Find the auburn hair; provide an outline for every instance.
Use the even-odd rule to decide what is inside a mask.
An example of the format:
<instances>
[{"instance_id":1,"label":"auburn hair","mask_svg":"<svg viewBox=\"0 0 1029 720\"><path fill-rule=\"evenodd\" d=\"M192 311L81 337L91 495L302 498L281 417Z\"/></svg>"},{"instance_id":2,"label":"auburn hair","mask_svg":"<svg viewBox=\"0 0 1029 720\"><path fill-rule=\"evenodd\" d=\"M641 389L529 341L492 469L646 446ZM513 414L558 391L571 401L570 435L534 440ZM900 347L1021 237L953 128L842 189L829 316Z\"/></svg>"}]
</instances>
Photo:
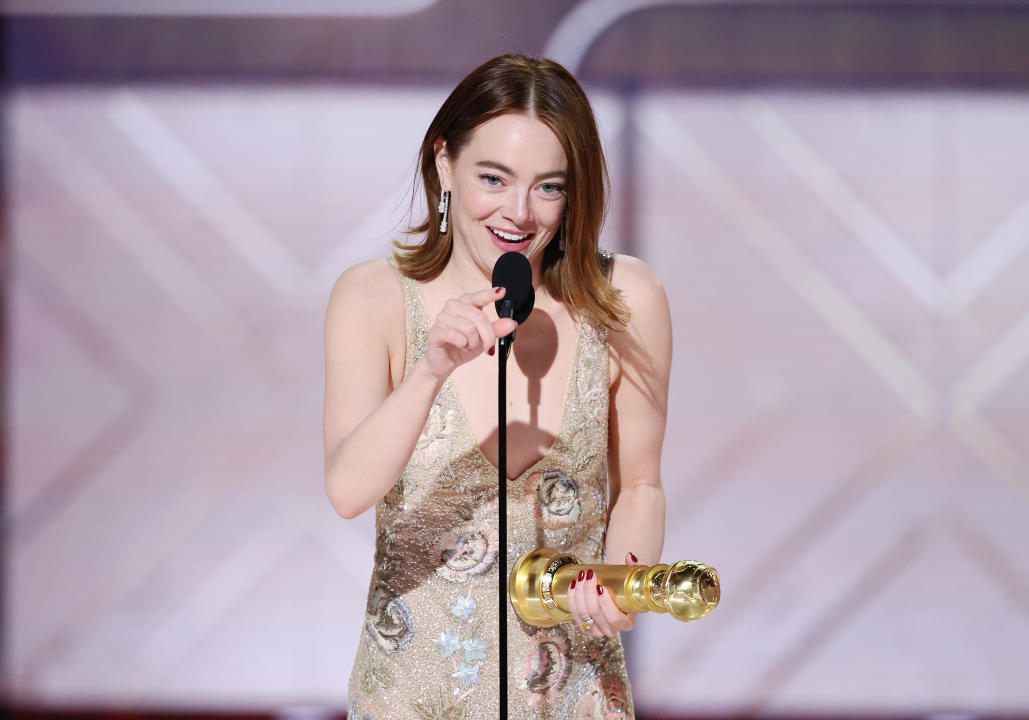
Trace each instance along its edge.
<instances>
[{"instance_id":1,"label":"auburn hair","mask_svg":"<svg viewBox=\"0 0 1029 720\"><path fill-rule=\"evenodd\" d=\"M508 54L491 59L466 76L446 99L427 129L418 156L420 178L427 203L426 220L408 229L408 234L425 235L422 241L409 244L394 240L394 254L401 273L422 283L437 277L449 261L452 249L452 228L441 234L439 205L441 186L435 162L435 147L442 138L452 159L458 156L476 128L493 118L508 113L527 113L535 116L552 130L562 146L568 162L566 215L561 230L543 251L541 281L546 290L578 316L583 315L608 329L621 330L629 323L629 309L608 278L609 260L599 249L599 236L605 213L609 183L606 164L592 108L582 87L566 69L550 59ZM564 237L564 250L559 248L562 233Z\"/></svg>"}]
</instances>

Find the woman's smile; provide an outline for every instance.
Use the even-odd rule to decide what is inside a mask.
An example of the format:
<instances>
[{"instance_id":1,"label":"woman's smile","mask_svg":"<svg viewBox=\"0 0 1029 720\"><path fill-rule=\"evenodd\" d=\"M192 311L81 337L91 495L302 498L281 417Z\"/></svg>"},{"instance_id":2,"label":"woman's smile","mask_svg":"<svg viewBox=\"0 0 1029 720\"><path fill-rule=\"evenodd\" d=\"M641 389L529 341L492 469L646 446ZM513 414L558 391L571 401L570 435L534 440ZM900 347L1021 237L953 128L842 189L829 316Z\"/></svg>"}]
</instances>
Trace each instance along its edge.
<instances>
[{"instance_id":1,"label":"woman's smile","mask_svg":"<svg viewBox=\"0 0 1029 720\"><path fill-rule=\"evenodd\" d=\"M495 245L504 252L522 252L529 247L535 234L533 233L521 233L503 230L495 227L487 226L487 229Z\"/></svg>"}]
</instances>

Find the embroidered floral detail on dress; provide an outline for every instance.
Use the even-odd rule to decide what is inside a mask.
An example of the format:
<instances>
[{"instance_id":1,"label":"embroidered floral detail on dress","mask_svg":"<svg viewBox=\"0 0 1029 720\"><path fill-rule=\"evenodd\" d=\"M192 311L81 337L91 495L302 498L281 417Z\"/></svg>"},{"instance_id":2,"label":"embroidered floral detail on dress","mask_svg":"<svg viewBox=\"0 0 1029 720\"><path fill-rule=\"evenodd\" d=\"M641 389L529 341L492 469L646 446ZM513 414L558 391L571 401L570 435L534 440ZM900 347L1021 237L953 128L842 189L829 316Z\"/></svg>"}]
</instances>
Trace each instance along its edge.
<instances>
[{"instance_id":1,"label":"embroidered floral detail on dress","mask_svg":"<svg viewBox=\"0 0 1029 720\"><path fill-rule=\"evenodd\" d=\"M605 717L603 709L604 703L604 699L597 688L593 687L586 692L578 693L574 698L574 710L572 716L573 720L597 720Z\"/></svg>"},{"instance_id":2,"label":"embroidered floral detail on dress","mask_svg":"<svg viewBox=\"0 0 1029 720\"><path fill-rule=\"evenodd\" d=\"M593 385L585 389L580 388L580 396L584 413L589 421L598 424L604 423L608 420L609 390L603 386Z\"/></svg>"},{"instance_id":3,"label":"embroidered floral detail on dress","mask_svg":"<svg viewBox=\"0 0 1029 720\"><path fill-rule=\"evenodd\" d=\"M347 718L351 718L353 720L374 720L374 718L371 714L365 713L358 715L358 703L355 699L350 705L347 712Z\"/></svg>"},{"instance_id":4,"label":"embroidered floral detail on dress","mask_svg":"<svg viewBox=\"0 0 1029 720\"><path fill-rule=\"evenodd\" d=\"M462 481L455 472L453 465L447 464L436 472L434 480L437 488L446 493L455 493L461 490Z\"/></svg>"},{"instance_id":5,"label":"embroidered floral detail on dress","mask_svg":"<svg viewBox=\"0 0 1029 720\"><path fill-rule=\"evenodd\" d=\"M629 705L626 683L622 678L614 674L605 674L600 679L599 683L601 692L605 700L603 705L604 717L608 720L619 720L626 717Z\"/></svg>"},{"instance_id":6,"label":"embroidered floral detail on dress","mask_svg":"<svg viewBox=\"0 0 1029 720\"><path fill-rule=\"evenodd\" d=\"M487 643L477 638L472 638L461 643L463 649L466 663L470 663L486 659L487 655L486 651L488 647Z\"/></svg>"},{"instance_id":7,"label":"embroidered floral detail on dress","mask_svg":"<svg viewBox=\"0 0 1029 720\"><path fill-rule=\"evenodd\" d=\"M437 648L441 658L445 659L450 657L455 653L460 651L462 645L460 635L450 630L445 630L436 641Z\"/></svg>"},{"instance_id":8,"label":"embroidered floral detail on dress","mask_svg":"<svg viewBox=\"0 0 1029 720\"><path fill-rule=\"evenodd\" d=\"M473 665L466 663L462 663L459 669L451 676L458 680L463 688L469 688L471 685L480 683L479 670L481 663L477 663Z\"/></svg>"},{"instance_id":9,"label":"embroidered floral detail on dress","mask_svg":"<svg viewBox=\"0 0 1029 720\"><path fill-rule=\"evenodd\" d=\"M586 656L591 666L596 669L597 674L580 693L580 700L576 703L574 717L581 720L593 720L598 717L607 720L621 720L629 715L629 691L624 677L621 673L624 666L624 656L620 642L610 638L602 638L588 642Z\"/></svg>"},{"instance_id":10,"label":"embroidered floral detail on dress","mask_svg":"<svg viewBox=\"0 0 1029 720\"><path fill-rule=\"evenodd\" d=\"M605 674L591 682L589 687L579 695L579 699L576 703L573 717L577 720L624 720L628 715L629 708L628 691L626 684L622 678L612 674Z\"/></svg>"},{"instance_id":11,"label":"embroidered floral detail on dress","mask_svg":"<svg viewBox=\"0 0 1029 720\"><path fill-rule=\"evenodd\" d=\"M468 621L477 608L474 598L465 596L459 596L451 610L453 615L463 621Z\"/></svg>"},{"instance_id":12,"label":"embroidered floral detail on dress","mask_svg":"<svg viewBox=\"0 0 1029 720\"><path fill-rule=\"evenodd\" d=\"M533 473L527 478L525 488L526 494L537 515L547 527L552 529L569 527L577 522L581 513L580 491L578 484L574 478L558 470L549 470Z\"/></svg>"},{"instance_id":13,"label":"embroidered floral detail on dress","mask_svg":"<svg viewBox=\"0 0 1029 720\"><path fill-rule=\"evenodd\" d=\"M362 687L366 693L371 694L378 691L390 688L394 682L393 674L385 663L372 663L367 668L362 679Z\"/></svg>"},{"instance_id":14,"label":"embroidered floral detail on dress","mask_svg":"<svg viewBox=\"0 0 1029 720\"><path fill-rule=\"evenodd\" d=\"M403 476L397 480L383 499L383 502L386 506L395 508L402 505L405 493L405 482Z\"/></svg>"},{"instance_id":15,"label":"embroidered floral detail on dress","mask_svg":"<svg viewBox=\"0 0 1029 720\"><path fill-rule=\"evenodd\" d=\"M563 688L567 681L571 670L571 658L567 636L559 630L541 630L531 637L532 643L526 657L525 679L519 688L534 693L533 703L538 704L546 703L547 698Z\"/></svg>"},{"instance_id":16,"label":"embroidered floral detail on dress","mask_svg":"<svg viewBox=\"0 0 1029 720\"><path fill-rule=\"evenodd\" d=\"M470 577L482 575L492 566L496 558L498 549L496 530L486 525L478 527L460 529L444 537L440 559L441 563L436 569L437 574L444 579L456 582L464 582Z\"/></svg>"},{"instance_id":17,"label":"embroidered floral detail on dress","mask_svg":"<svg viewBox=\"0 0 1029 720\"><path fill-rule=\"evenodd\" d=\"M435 466L451 447L450 439L454 433L458 417L455 408L445 408L438 398L432 405L421 434L416 442L415 450L412 456L412 461L417 461L420 466L428 468Z\"/></svg>"},{"instance_id":18,"label":"embroidered floral detail on dress","mask_svg":"<svg viewBox=\"0 0 1029 720\"><path fill-rule=\"evenodd\" d=\"M467 712L465 705L458 700L450 698L444 690L440 690L436 696L419 698L413 702L413 706L420 720L465 720Z\"/></svg>"},{"instance_id":19,"label":"embroidered floral detail on dress","mask_svg":"<svg viewBox=\"0 0 1029 720\"><path fill-rule=\"evenodd\" d=\"M390 594L384 583L380 583L372 592L369 598L365 623L366 630L383 650L394 653L409 643L413 636L413 624L410 613L401 599Z\"/></svg>"},{"instance_id":20,"label":"embroidered floral detail on dress","mask_svg":"<svg viewBox=\"0 0 1029 720\"><path fill-rule=\"evenodd\" d=\"M375 564L385 585L402 572L401 562L395 548L397 541L392 530L384 530L376 535Z\"/></svg>"}]
</instances>

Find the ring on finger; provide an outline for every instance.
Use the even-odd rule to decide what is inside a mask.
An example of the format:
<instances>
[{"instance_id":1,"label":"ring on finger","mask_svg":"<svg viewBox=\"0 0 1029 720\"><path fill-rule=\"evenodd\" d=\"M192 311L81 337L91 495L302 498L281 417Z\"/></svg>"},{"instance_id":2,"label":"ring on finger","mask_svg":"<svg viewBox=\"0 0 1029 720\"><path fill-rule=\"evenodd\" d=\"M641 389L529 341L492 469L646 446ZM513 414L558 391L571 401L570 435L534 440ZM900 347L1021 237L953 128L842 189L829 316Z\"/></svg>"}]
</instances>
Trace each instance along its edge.
<instances>
[{"instance_id":1,"label":"ring on finger","mask_svg":"<svg viewBox=\"0 0 1029 720\"><path fill-rule=\"evenodd\" d=\"M595 622L593 618L589 616L586 616L581 623L582 630L586 632L590 631Z\"/></svg>"}]
</instances>

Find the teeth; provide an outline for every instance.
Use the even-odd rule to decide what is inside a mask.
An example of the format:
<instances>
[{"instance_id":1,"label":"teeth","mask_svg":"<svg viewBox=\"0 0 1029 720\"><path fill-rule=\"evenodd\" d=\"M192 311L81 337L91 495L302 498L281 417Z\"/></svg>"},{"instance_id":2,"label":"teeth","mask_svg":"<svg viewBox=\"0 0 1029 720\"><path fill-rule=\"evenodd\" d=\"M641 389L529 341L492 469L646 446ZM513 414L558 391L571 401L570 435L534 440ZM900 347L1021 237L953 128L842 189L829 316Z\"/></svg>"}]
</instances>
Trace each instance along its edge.
<instances>
[{"instance_id":1,"label":"teeth","mask_svg":"<svg viewBox=\"0 0 1029 720\"><path fill-rule=\"evenodd\" d=\"M496 229L495 228L491 228L494 233L503 239L509 242L519 242L523 240L529 236L529 234L523 234L519 235L507 233Z\"/></svg>"}]
</instances>

